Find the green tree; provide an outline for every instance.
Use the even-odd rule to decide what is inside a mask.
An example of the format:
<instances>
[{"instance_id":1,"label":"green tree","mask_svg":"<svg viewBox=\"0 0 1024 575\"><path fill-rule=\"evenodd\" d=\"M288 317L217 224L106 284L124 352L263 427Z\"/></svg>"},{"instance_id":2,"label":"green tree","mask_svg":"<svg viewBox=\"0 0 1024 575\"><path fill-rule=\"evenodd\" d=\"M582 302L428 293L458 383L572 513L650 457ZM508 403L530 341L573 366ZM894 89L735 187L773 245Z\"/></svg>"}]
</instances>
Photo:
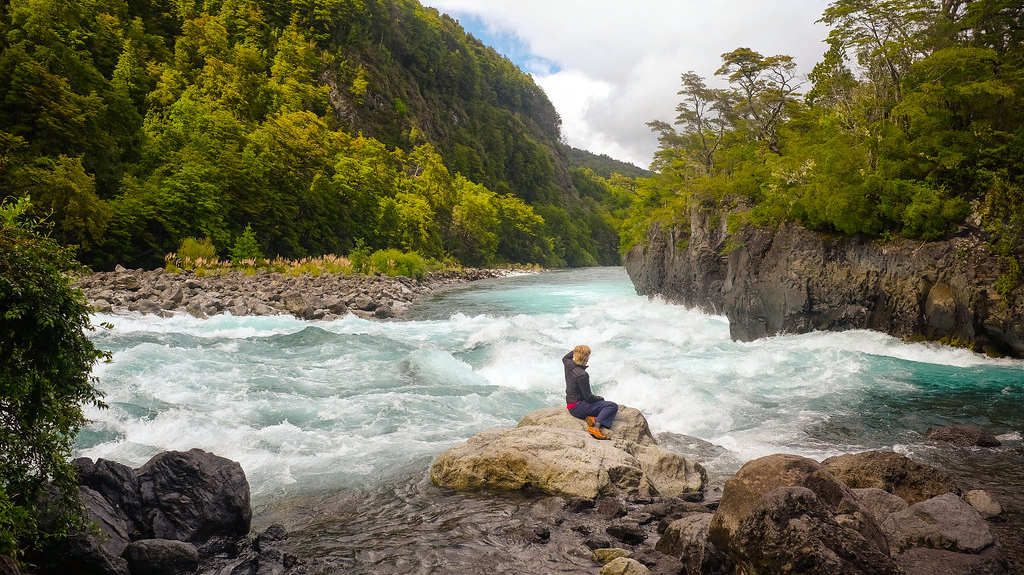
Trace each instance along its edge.
<instances>
[{"instance_id":1,"label":"green tree","mask_svg":"<svg viewBox=\"0 0 1024 575\"><path fill-rule=\"evenodd\" d=\"M91 329L88 306L81 292L71 286L71 274L79 270L70 250L43 234L38 225L25 219L28 202L0 204L0 327L0 522L5 536L0 537L0 552L13 557L19 548L63 532L71 526L77 504L77 479L69 461L76 435L86 421L81 408L85 405L103 406L91 373L94 363L106 355L96 349L86 333ZM44 513L59 517L52 532L47 532L37 519ZM56 501L41 496L50 482L60 490Z\"/></svg>"}]
</instances>

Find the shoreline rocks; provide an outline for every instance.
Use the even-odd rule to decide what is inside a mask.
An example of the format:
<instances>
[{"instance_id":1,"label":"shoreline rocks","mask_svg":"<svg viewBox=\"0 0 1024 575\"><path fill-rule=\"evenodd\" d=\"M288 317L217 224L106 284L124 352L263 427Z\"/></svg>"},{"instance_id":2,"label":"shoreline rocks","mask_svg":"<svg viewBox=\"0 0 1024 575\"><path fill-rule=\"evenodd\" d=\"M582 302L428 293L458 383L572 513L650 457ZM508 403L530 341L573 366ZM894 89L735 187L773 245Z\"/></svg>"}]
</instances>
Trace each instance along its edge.
<instances>
[{"instance_id":1,"label":"shoreline rocks","mask_svg":"<svg viewBox=\"0 0 1024 575\"><path fill-rule=\"evenodd\" d=\"M351 313L363 318L388 319L400 316L416 299L445 287L485 279L507 276L514 272L504 270L482 269L429 273L422 281L402 276L332 274L289 276L261 271L251 275L235 270L222 275L199 276L190 271L171 273L162 270L131 270L118 266L114 271L96 273L80 278L77 285L97 311L107 313L136 312L166 316L186 313L201 319L227 312L236 316L285 314L308 320L332 320Z\"/></svg>"}]
</instances>

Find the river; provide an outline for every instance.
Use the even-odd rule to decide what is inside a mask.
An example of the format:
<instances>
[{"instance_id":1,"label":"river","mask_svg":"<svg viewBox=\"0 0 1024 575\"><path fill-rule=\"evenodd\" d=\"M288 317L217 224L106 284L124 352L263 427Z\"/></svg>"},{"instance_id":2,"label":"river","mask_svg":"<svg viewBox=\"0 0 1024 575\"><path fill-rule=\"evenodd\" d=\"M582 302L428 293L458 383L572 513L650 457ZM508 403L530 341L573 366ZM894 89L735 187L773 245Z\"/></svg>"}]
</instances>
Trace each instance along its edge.
<instances>
[{"instance_id":1,"label":"river","mask_svg":"<svg viewBox=\"0 0 1024 575\"><path fill-rule=\"evenodd\" d=\"M594 568L588 557L556 546L522 555L527 546L494 537L496 526L524 501L447 493L431 485L426 470L442 450L488 428L513 426L529 411L565 402L561 356L581 342L593 348L589 371L596 394L643 411L661 443L701 460L717 487L745 461L772 453L793 453L815 458L874 449L892 450L972 478L975 486L1023 486L1024 363L931 344L909 343L870 331L777 336L748 343L730 341L727 319L637 295L622 268L590 268L485 280L438 292L417 302L400 321L368 321L350 315L335 321L303 321L288 316L196 318L98 314L93 320L115 325L92 334L99 348L113 351L113 362L95 368L109 409L86 411L91 422L79 435L75 456L110 459L137 467L161 451L197 447L240 462L252 487L255 527L284 523L324 571L414 573L529 570L540 561L566 566L551 573ZM990 450L952 450L922 441L928 425L976 424L996 434L1004 445Z\"/></svg>"}]
</instances>

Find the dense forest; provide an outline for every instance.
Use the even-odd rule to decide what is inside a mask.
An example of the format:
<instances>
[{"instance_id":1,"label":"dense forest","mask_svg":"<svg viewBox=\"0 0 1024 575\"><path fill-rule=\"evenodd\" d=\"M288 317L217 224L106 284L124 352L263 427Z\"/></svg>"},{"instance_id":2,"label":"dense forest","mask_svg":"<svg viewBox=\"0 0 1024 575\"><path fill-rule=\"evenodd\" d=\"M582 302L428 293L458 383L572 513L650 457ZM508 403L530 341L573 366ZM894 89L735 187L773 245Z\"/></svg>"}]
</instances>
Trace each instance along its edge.
<instances>
[{"instance_id":1,"label":"dense forest","mask_svg":"<svg viewBox=\"0 0 1024 575\"><path fill-rule=\"evenodd\" d=\"M744 46L724 55L712 81L692 72L682 74L678 115L672 122L658 120L649 124L661 139L651 178L637 180L638 197L622 230L625 247L640 243L654 221L686 227L691 209L727 210L731 231L743 225L771 226L790 221L830 235L863 234L883 240L897 236L934 241L968 225L985 233L994 249L1005 257L1007 277L1016 284L1024 208L1024 4L1003 0L837 0L830 3L820 20L830 26L826 52L805 83L797 74L795 61L787 55L764 55Z\"/></svg>"},{"instance_id":2,"label":"dense forest","mask_svg":"<svg viewBox=\"0 0 1024 575\"><path fill-rule=\"evenodd\" d=\"M560 133L560 119L544 93L511 62L463 31L457 22L411 0L101 0L13 0L0 5L0 198L30 198L35 216L46 216L61 244L78 246L78 256L96 269L118 264L156 267L188 237L209 238L222 254L250 228L263 254L296 258L363 249L395 248L468 265L535 263L550 266L618 263L618 239L609 210L576 192Z\"/></svg>"}]
</instances>

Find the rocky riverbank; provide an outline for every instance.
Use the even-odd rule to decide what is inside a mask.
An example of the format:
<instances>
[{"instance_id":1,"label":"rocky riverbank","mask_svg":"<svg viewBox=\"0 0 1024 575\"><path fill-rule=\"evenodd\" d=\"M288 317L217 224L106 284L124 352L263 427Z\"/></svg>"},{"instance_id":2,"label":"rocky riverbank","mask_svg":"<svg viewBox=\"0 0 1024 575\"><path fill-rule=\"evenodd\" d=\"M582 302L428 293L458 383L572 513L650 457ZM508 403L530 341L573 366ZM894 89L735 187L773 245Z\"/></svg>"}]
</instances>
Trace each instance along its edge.
<instances>
[{"instance_id":1,"label":"rocky riverbank","mask_svg":"<svg viewBox=\"0 0 1024 575\"><path fill-rule=\"evenodd\" d=\"M781 333L803 333L818 330L872 329L903 338L939 341L993 354L1024 358L1024 302L1015 297L1017 277L1012 265L991 250L983 231L976 225L965 225L952 237L941 241L925 242L902 239L883 241L858 236L834 238L790 224L771 229L746 226L730 234L726 216L711 209L694 208L685 224L652 227L645 241L626 255L625 266L639 294L660 296L685 305L728 317L732 338L745 341Z\"/></svg>"},{"instance_id":2,"label":"rocky riverbank","mask_svg":"<svg viewBox=\"0 0 1024 575\"><path fill-rule=\"evenodd\" d=\"M238 271L201 277L191 272L169 273L164 270L131 270L118 266L114 271L97 273L81 278L77 283L90 303L100 312L119 313L131 311L165 316L186 313L201 319L226 312L236 316L289 314L302 319L330 320L351 313L364 318L388 319L400 316L416 299L445 287L478 280L505 276L514 273L507 270L477 269L429 273L421 280L401 276L328 274L292 276L259 271L251 275Z\"/></svg>"},{"instance_id":3,"label":"rocky riverbank","mask_svg":"<svg viewBox=\"0 0 1024 575\"><path fill-rule=\"evenodd\" d=\"M709 490L701 464L660 446L639 411L622 406L609 442L592 439L582 425L557 406L527 414L516 428L487 430L439 455L429 474L444 489L433 488L426 512L445 526L420 526L446 542L441 554L416 555L414 563L377 563L378 553L361 543L356 554L330 555L331 537L358 538L344 523L346 505L366 506L360 497L335 507L327 501L314 502L302 514L303 534L275 523L255 530L245 474L237 463L200 450L161 453L136 470L107 460L76 459L85 513L99 526L29 558L38 574L128 575L185 573L247 575L263 574L495 572L708 575L755 573L938 575L1007 575L1022 572L1018 547L1005 548L1002 534L1019 532L1019 507L993 490L969 490L944 471L892 452L869 451L820 461L779 453L748 462L718 490ZM950 449L976 448L993 440L976 429L957 426L928 431ZM373 546L417 545L408 537L420 519L399 514L391 534L397 541L372 541ZM491 506L463 516L473 524L455 535L461 507ZM18 575L18 567L0 565L0 573ZM468 533L472 542L455 541Z\"/></svg>"}]
</instances>

